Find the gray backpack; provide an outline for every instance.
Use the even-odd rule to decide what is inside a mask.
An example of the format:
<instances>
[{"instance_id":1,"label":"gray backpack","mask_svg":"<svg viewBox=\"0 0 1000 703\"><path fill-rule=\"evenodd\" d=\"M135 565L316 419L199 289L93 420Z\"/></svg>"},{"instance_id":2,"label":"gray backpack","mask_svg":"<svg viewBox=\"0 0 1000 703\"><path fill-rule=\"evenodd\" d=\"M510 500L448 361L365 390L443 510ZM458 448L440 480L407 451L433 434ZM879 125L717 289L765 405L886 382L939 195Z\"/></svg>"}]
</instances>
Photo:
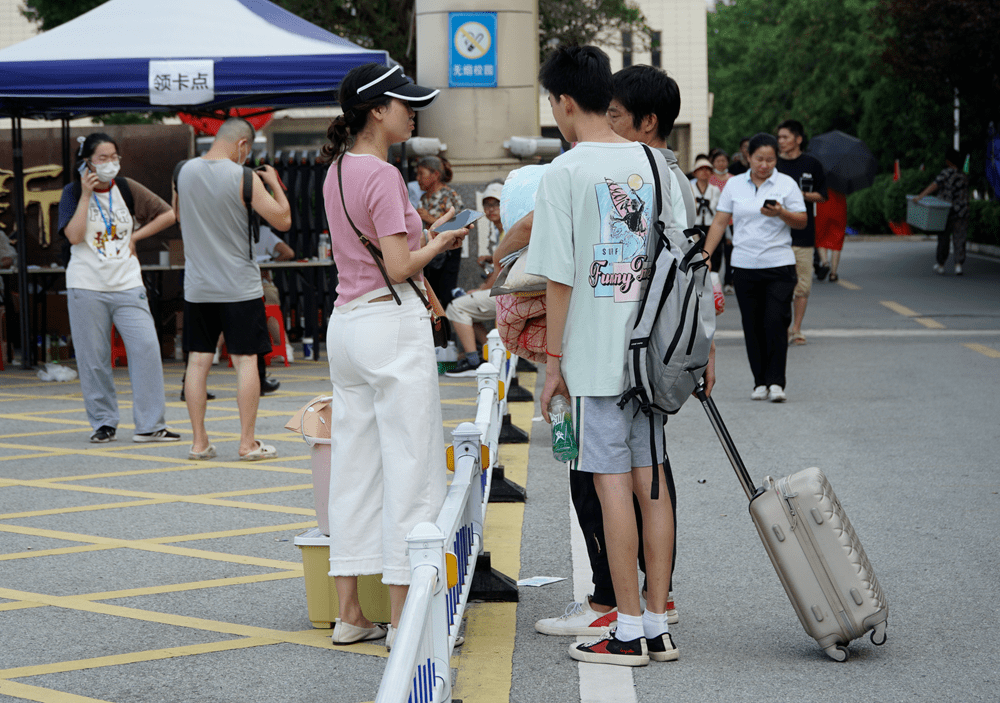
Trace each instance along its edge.
<instances>
[{"instance_id":1,"label":"gray backpack","mask_svg":"<svg viewBox=\"0 0 1000 703\"><path fill-rule=\"evenodd\" d=\"M637 314L627 353L629 388L622 396L618 404L623 410L633 399L650 421L652 467L658 465L653 438L653 413L667 415L676 413L691 395L706 369L715 328L715 307L708 266L703 259L703 232L695 229L680 231L673 225L669 202L660 183L666 183L668 197L670 188L669 172L661 154L658 160L649 148L643 145L653 171L656 199L656 216L648 244L652 266ZM651 499L658 499L658 471L653 472Z\"/></svg>"}]
</instances>

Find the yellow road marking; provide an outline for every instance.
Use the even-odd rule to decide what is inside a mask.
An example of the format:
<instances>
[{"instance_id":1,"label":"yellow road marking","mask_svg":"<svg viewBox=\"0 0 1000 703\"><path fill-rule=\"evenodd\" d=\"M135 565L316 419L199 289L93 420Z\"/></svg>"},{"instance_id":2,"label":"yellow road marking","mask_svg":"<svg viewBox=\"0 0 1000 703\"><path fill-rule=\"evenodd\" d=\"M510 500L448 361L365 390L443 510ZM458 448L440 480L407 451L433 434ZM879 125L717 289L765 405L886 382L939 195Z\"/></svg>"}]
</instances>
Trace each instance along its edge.
<instances>
[{"instance_id":1,"label":"yellow road marking","mask_svg":"<svg viewBox=\"0 0 1000 703\"><path fill-rule=\"evenodd\" d=\"M0 694L41 703L108 703L102 700L30 685L12 681L0 679Z\"/></svg>"},{"instance_id":2,"label":"yellow road marking","mask_svg":"<svg viewBox=\"0 0 1000 703\"><path fill-rule=\"evenodd\" d=\"M969 343L962 345L969 349L994 359L1000 358L1000 351L984 345L975 343Z\"/></svg>"},{"instance_id":3,"label":"yellow road marking","mask_svg":"<svg viewBox=\"0 0 1000 703\"><path fill-rule=\"evenodd\" d=\"M466 642L458 659L458 673L453 696L469 703L506 703L510 698L517 606L513 603L471 604L467 611ZM498 503L489 505L484 532L484 549L490 552L493 567L515 580L519 577L521 538L524 510L524 503ZM501 461L505 468L505 476L516 483L526 487L527 475L528 444L505 444L500 447ZM513 424L531 434L534 403L513 403L508 406ZM535 388L535 374L522 374L519 379L524 388Z\"/></svg>"},{"instance_id":4,"label":"yellow road marking","mask_svg":"<svg viewBox=\"0 0 1000 703\"><path fill-rule=\"evenodd\" d=\"M862 290L861 286L855 284L845 280L840 279L836 282L841 286L852 291Z\"/></svg>"},{"instance_id":5,"label":"yellow road marking","mask_svg":"<svg viewBox=\"0 0 1000 703\"><path fill-rule=\"evenodd\" d=\"M886 301L884 300L879 302L889 309L903 316L913 319L918 323L927 328L934 329L945 329L945 325L929 317L923 316L909 308L893 301Z\"/></svg>"},{"instance_id":6,"label":"yellow road marking","mask_svg":"<svg viewBox=\"0 0 1000 703\"><path fill-rule=\"evenodd\" d=\"M907 317L917 317L918 313L896 302L883 300L879 302L884 306L900 315Z\"/></svg>"},{"instance_id":7,"label":"yellow road marking","mask_svg":"<svg viewBox=\"0 0 1000 703\"><path fill-rule=\"evenodd\" d=\"M184 646L92 658L80 660L22 667L0 671L0 676L7 678L15 678L69 672L111 666L166 659L170 658L248 648L258 646L276 644L271 640L260 636L241 639Z\"/></svg>"}]
</instances>

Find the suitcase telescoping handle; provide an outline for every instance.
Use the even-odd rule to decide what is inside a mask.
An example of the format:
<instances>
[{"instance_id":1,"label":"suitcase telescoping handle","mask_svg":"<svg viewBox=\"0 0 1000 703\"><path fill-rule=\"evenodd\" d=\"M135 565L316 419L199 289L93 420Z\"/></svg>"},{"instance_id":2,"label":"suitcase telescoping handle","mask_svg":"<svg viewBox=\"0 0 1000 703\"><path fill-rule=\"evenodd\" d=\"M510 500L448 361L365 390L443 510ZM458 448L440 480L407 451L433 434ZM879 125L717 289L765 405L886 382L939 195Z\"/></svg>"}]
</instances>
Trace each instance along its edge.
<instances>
[{"instance_id":1,"label":"suitcase telescoping handle","mask_svg":"<svg viewBox=\"0 0 1000 703\"><path fill-rule=\"evenodd\" d=\"M720 415L714 402L705 392L705 387L703 379L699 379L695 394L701 402L713 426L743 488L749 501L753 500L757 492L745 465Z\"/></svg>"}]
</instances>

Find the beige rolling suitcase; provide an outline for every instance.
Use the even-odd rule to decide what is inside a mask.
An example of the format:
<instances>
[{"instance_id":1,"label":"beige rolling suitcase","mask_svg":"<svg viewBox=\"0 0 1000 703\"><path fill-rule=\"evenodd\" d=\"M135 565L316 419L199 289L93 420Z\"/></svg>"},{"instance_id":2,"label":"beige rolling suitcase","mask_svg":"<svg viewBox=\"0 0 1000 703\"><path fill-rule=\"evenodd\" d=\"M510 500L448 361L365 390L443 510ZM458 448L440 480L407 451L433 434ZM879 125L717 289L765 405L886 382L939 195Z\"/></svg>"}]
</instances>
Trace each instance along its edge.
<instances>
[{"instance_id":1,"label":"beige rolling suitcase","mask_svg":"<svg viewBox=\"0 0 1000 703\"><path fill-rule=\"evenodd\" d=\"M750 501L749 511L770 559L802 625L832 659L843 662L849 658L848 643L869 633L873 644L880 645L886 641L887 601L862 545L828 480L818 468L809 468L777 480L766 477L762 485L756 489L712 400L699 388L697 393Z\"/></svg>"}]
</instances>

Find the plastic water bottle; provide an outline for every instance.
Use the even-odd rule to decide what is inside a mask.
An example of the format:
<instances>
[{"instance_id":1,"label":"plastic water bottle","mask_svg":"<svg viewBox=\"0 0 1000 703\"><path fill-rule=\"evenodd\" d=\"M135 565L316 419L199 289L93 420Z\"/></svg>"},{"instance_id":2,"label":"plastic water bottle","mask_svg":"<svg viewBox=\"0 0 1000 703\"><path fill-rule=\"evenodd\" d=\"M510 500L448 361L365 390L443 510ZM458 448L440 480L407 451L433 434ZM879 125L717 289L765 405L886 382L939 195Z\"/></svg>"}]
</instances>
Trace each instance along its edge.
<instances>
[{"instance_id":1,"label":"plastic water bottle","mask_svg":"<svg viewBox=\"0 0 1000 703\"><path fill-rule=\"evenodd\" d=\"M722 314L725 309L725 298L720 281L718 273L713 271L711 274L711 279L713 287L713 293L716 315Z\"/></svg>"},{"instance_id":2,"label":"plastic water bottle","mask_svg":"<svg viewBox=\"0 0 1000 703\"><path fill-rule=\"evenodd\" d=\"M559 461L572 461L578 457L578 448L573 430L571 409L567 397L560 395L552 397L549 406L549 413L551 424L553 456Z\"/></svg>"},{"instance_id":3,"label":"plastic water bottle","mask_svg":"<svg viewBox=\"0 0 1000 703\"><path fill-rule=\"evenodd\" d=\"M331 244L329 234L324 232L319 235L318 242L318 259L321 261L325 261L331 259Z\"/></svg>"}]
</instances>

